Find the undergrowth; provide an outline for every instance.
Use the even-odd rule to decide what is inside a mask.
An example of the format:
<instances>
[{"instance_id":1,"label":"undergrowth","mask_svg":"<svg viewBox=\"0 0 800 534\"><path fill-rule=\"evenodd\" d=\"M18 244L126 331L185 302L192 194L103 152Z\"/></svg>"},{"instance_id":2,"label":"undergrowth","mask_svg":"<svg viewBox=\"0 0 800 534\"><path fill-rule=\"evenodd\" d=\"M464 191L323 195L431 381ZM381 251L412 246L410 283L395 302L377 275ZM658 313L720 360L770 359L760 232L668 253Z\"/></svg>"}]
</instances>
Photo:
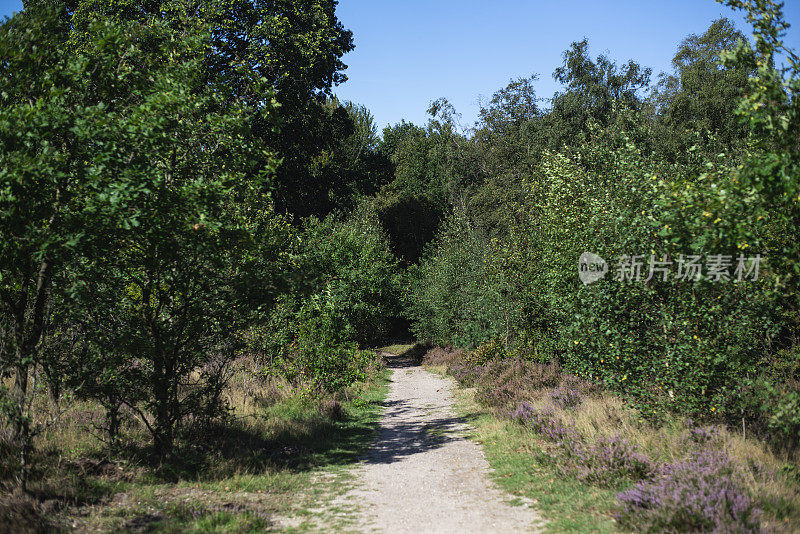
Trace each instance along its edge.
<instances>
[{"instance_id":1,"label":"undergrowth","mask_svg":"<svg viewBox=\"0 0 800 534\"><path fill-rule=\"evenodd\" d=\"M328 521L318 504L336 496L349 476L347 469L361 455L373 437L387 378L386 370L376 357L363 380L334 393L322 392L312 383L292 383L283 378L264 375L256 361L242 358L225 394L231 414L225 419L192 429L182 436L177 450L166 460L155 462L148 448L146 430L138 426L133 418L125 418L124 439L116 448L103 443L97 425L101 420L102 408L89 402L73 403L39 439L38 470L28 493L0 490L0 532L35 532L59 529L79 531L216 532L261 532L274 529L286 518L301 532Z\"/></svg>"}]
</instances>

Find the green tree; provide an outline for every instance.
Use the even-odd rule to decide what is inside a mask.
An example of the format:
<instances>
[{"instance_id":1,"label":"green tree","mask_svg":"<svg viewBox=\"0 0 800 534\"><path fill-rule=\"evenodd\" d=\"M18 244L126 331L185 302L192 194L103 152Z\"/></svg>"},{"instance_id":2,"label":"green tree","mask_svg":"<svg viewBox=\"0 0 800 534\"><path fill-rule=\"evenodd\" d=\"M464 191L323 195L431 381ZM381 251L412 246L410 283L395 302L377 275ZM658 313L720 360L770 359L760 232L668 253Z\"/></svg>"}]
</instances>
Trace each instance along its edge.
<instances>
[{"instance_id":1,"label":"green tree","mask_svg":"<svg viewBox=\"0 0 800 534\"><path fill-rule=\"evenodd\" d=\"M339 177L319 172L336 146L339 131L350 127L347 112L327 107L328 96L332 87L346 80L342 56L353 49L352 33L344 28L336 16L336 0L215 0L204 2L185 0L136 1L132 0L81 0L76 2L72 18L75 30L73 40L80 44L92 20L99 16L112 21L146 24L162 19L178 36L197 28L209 28L211 35L201 70L210 83L227 85L234 100L243 99L253 107L263 100L264 95L241 83L241 77L255 76L263 78L266 85L274 88L280 106L267 122L253 116L251 133L283 159L273 183L274 197L279 209L302 217L310 214L323 215L336 206L330 202L331 191L342 187L337 183L328 183L319 178ZM278 130L271 126L276 120L281 126Z\"/></svg>"},{"instance_id":2,"label":"green tree","mask_svg":"<svg viewBox=\"0 0 800 534\"><path fill-rule=\"evenodd\" d=\"M475 230L463 211L457 210L445 222L418 265L409 268L407 287L403 297L407 313L413 322L412 329L418 338L442 344L451 344L462 347L474 347L494 335L506 335L509 331L509 309L504 306L499 280L491 273L490 262L491 243Z\"/></svg>"},{"instance_id":3,"label":"green tree","mask_svg":"<svg viewBox=\"0 0 800 534\"><path fill-rule=\"evenodd\" d=\"M660 126L663 131L657 140L661 149L671 156L678 152L687 150L696 140L687 131L710 133L729 146L732 141L744 138L749 131L747 125L740 123L734 112L747 87L749 77L756 72L742 64L726 66L722 64L722 52L735 48L739 42L746 42L747 38L726 17L714 21L702 35L690 35L680 45L672 61L674 75L663 75L654 92L654 98L659 114Z\"/></svg>"},{"instance_id":4,"label":"green tree","mask_svg":"<svg viewBox=\"0 0 800 534\"><path fill-rule=\"evenodd\" d=\"M391 180L391 162L379 149L379 139L372 114L365 107L349 102L341 103L337 98L329 98L325 105L325 109L331 117L327 146L318 157L306 163L306 172L313 180L303 190L296 192L316 207L312 213L328 213L332 211L346 212L354 209L361 198L374 194L384 185Z\"/></svg>"},{"instance_id":5,"label":"green tree","mask_svg":"<svg viewBox=\"0 0 800 534\"><path fill-rule=\"evenodd\" d=\"M580 132L587 132L588 124L596 124L602 127L610 125L620 116L618 112L624 110L639 111L642 107L642 99L641 92L649 86L651 69L642 67L631 59L620 67L603 53L594 60L588 54L588 41L585 39L579 42L573 42L570 48L563 53L563 64L554 71L553 78L565 86L564 90L554 95L549 119L550 147L555 150L560 150L565 144L570 145Z\"/></svg>"},{"instance_id":6,"label":"green tree","mask_svg":"<svg viewBox=\"0 0 800 534\"><path fill-rule=\"evenodd\" d=\"M23 485L32 435L29 380L30 370L42 360L41 349L55 277L63 277L65 269L79 258L106 250L110 237L118 227L132 227L138 214L128 209L126 200L141 193L132 182L117 178L135 157L119 154L119 139L126 135L126 126L110 120L109 107L97 95L115 93L120 84L137 83L136 76L126 77L121 61L125 49L119 41L97 39L93 55L71 53L66 45L70 33L62 6L45 4L32 6L0 26L0 194L0 309L5 336L1 374L14 374L14 384L7 407L23 452ZM98 34L104 34L108 28L97 27Z\"/></svg>"},{"instance_id":7,"label":"green tree","mask_svg":"<svg viewBox=\"0 0 800 534\"><path fill-rule=\"evenodd\" d=\"M396 125L384 128L379 151L391 160L393 174L391 182L383 187L373 202L382 226L386 229L394 254L405 263L414 263L419 259L426 244L433 238L447 208L447 198L445 180L441 167L441 137L431 130L404 121Z\"/></svg>"},{"instance_id":8,"label":"green tree","mask_svg":"<svg viewBox=\"0 0 800 534\"><path fill-rule=\"evenodd\" d=\"M124 177L144 193L128 199L126 208L136 214L136 224L115 231L115 253L97 257L74 274L81 283L79 301L96 316L87 335L102 353L118 356L119 399L135 411L152 434L157 455L171 454L178 427L188 418L199 420L217 415L227 367L237 350L237 334L249 326L260 306L270 306L277 271L269 265L276 258L273 237L280 235L281 221L274 219L262 193L266 176L274 167L263 168L260 163L271 158L250 133L252 110L245 101L235 99L226 85L210 85L203 79L201 66L207 41L204 35L178 37L157 22L138 29L128 27L117 36L121 41L146 42L163 39L159 50L127 50L128 57L141 55L135 63L149 82L145 85L125 85L132 105L108 111L109 119L124 127L128 137L120 148L134 161L124 170ZM255 86L251 90L270 94L261 79L240 79ZM271 110L267 103L256 112L266 114Z\"/></svg>"},{"instance_id":9,"label":"green tree","mask_svg":"<svg viewBox=\"0 0 800 534\"><path fill-rule=\"evenodd\" d=\"M331 308L335 314L333 328L342 339L358 342L363 345L380 341L387 336L393 319L398 315L399 289L399 273L394 256L390 252L387 240L373 212L365 203L345 220L338 220L330 216L323 221L309 220L302 237L302 243L293 258L294 267L303 275L297 282L291 293L300 299L300 305L313 301L324 302L323 308Z\"/></svg>"},{"instance_id":10,"label":"green tree","mask_svg":"<svg viewBox=\"0 0 800 534\"><path fill-rule=\"evenodd\" d=\"M481 108L479 119L472 141L478 170L476 182L470 190L468 199L469 213L479 227L488 235L506 235L515 209L509 209L523 200L522 181L533 173L549 140L547 128L548 115L539 105L540 99L536 96L534 84L538 78L535 74L529 78L514 80L505 87L494 94L488 104Z\"/></svg>"}]
</instances>

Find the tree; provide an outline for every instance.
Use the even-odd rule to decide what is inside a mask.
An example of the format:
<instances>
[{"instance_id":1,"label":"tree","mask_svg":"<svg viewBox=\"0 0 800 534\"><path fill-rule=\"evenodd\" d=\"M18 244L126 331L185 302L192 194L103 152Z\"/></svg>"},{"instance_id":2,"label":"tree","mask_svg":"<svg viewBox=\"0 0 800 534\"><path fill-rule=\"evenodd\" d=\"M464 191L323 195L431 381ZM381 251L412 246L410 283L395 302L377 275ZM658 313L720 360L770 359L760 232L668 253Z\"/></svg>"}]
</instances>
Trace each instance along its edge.
<instances>
[{"instance_id":1,"label":"tree","mask_svg":"<svg viewBox=\"0 0 800 534\"><path fill-rule=\"evenodd\" d=\"M429 112L432 118L424 128L404 121L384 129L382 141L379 150L389 158L393 166L393 179L381 189L374 199L373 204L382 225L387 231L393 251L397 257L407 264L416 263L422 255L425 247L433 238L439 225L450 209L450 200L461 187L455 183L454 153L456 134L451 117L446 115L441 122L435 119L441 108L446 114L452 112L451 106L442 100L433 103Z\"/></svg>"},{"instance_id":2,"label":"tree","mask_svg":"<svg viewBox=\"0 0 800 534\"><path fill-rule=\"evenodd\" d=\"M254 136L277 152L283 160L272 186L278 209L301 217L312 214L323 215L334 208L329 200L331 191L342 186L321 181L317 169L336 146L337 131L348 127L349 118L344 110L331 112L326 103L332 87L346 80L342 56L353 49L352 33L344 28L336 16L336 0L216 0L201 2L190 0L141 1L127 0L76 0L72 20L75 26L73 41L79 44L84 39L91 21L98 16L108 20L148 24L160 19L179 36L194 28L208 28L211 33L202 70L209 83L228 85L233 99L243 99L253 106L265 96L252 91L240 83L240 77L253 75L263 78L266 85L274 88L280 106L265 124L255 118L251 129ZM274 121L280 122L280 129L271 128Z\"/></svg>"},{"instance_id":3,"label":"tree","mask_svg":"<svg viewBox=\"0 0 800 534\"><path fill-rule=\"evenodd\" d=\"M732 22L724 17L714 21L702 35L690 35L680 45L672 61L675 73L669 76L663 75L653 95L665 127L672 132L674 136L685 137L687 130L711 133L725 143L729 144L736 139L741 139L747 135L748 128L739 122L734 112L747 87L748 79L755 72L741 64L725 66L722 62L723 51L734 49L739 42L747 42L746 36L736 28ZM679 144L673 149L682 150L689 148Z\"/></svg>"},{"instance_id":4,"label":"tree","mask_svg":"<svg viewBox=\"0 0 800 534\"><path fill-rule=\"evenodd\" d=\"M747 72L755 71L756 75L748 79L747 88L735 111L736 116L754 133L753 148L732 178L736 190L749 197L749 218L738 222L734 236L743 242L752 241L755 246L766 244L777 253L773 263L778 280L777 288L795 314L793 327L797 330L797 312L800 308L800 245L793 236L800 222L800 97L800 58L783 40L789 24L783 18L783 4L769 0L728 0L726 5L746 11L748 20L754 26L754 44L740 40L735 48L722 54L722 61L727 68Z\"/></svg>"},{"instance_id":5,"label":"tree","mask_svg":"<svg viewBox=\"0 0 800 534\"><path fill-rule=\"evenodd\" d=\"M178 426L187 416L214 415L226 365L236 345L235 336L274 295L274 266L283 222L273 217L264 189L277 162L251 132L255 124L270 124L269 114L276 106L271 90L255 73L241 72L236 92L262 95L254 104L240 97L225 83L208 81L202 68L209 41L201 26L178 35L164 22L152 20L147 24L96 22L76 52L65 45L70 35L62 7L33 6L4 25L0 37L2 152L0 159L0 227L3 257L0 264L3 322L14 335L5 338L3 372L15 372L10 415L26 451L31 439L28 376L32 365L44 362L40 350L50 302L60 307L50 330L79 328L87 349L75 351L79 368L88 356L104 363L93 370L109 374L87 382L110 410L120 401L132 407L151 430L158 455L169 453Z\"/></svg>"},{"instance_id":6,"label":"tree","mask_svg":"<svg viewBox=\"0 0 800 534\"><path fill-rule=\"evenodd\" d=\"M29 375L32 367L41 362L41 348L55 276L61 276L68 265L77 258L103 250L115 228L133 225L137 214L128 210L124 199L140 193L127 181L114 179L134 158L118 154L117 138L126 134L123 126L109 119L109 106L96 95L114 92L121 83L136 83L137 77L127 77L119 69L124 51L120 42L97 40L93 56L70 53L66 45L69 33L63 6L44 4L28 8L0 26L0 315L4 333L3 359L0 363L0 375L14 374L14 387L8 398L7 411L22 449L22 483L24 487L33 430L31 426Z\"/></svg>"},{"instance_id":7,"label":"tree","mask_svg":"<svg viewBox=\"0 0 800 534\"><path fill-rule=\"evenodd\" d=\"M310 180L294 192L294 202L303 204L307 207L303 214L324 214L334 211L343 212L353 210L361 197L375 194L381 187L391 180L391 164L388 157L378 150L378 134L372 115L365 107L349 102L342 103L334 97L327 100L323 108L330 118L325 125L328 146L311 160L306 162L304 172Z\"/></svg>"},{"instance_id":8,"label":"tree","mask_svg":"<svg viewBox=\"0 0 800 534\"><path fill-rule=\"evenodd\" d=\"M261 307L268 308L274 295L276 248L273 239L280 235L281 222L275 219L262 190L275 162L251 133L253 113L265 115L271 111L270 100L255 111L224 84L209 84L202 75L206 35L185 35L180 39L159 21L136 30L128 25L113 36L124 42L162 42L158 49L128 49L126 54L148 79L147 85L127 84L123 89L131 105L109 111L109 118L127 132L119 147L133 162L120 174L142 194L127 198L126 208L136 215L135 223L114 232L114 253L94 258L75 269L74 277L80 285L77 299L86 311L87 336L95 351L110 358L98 371L107 375L90 382L105 398L131 407L151 432L155 453L161 458L171 453L178 428L189 418L199 421L219 415L227 368L238 347L237 336L256 318ZM251 84L251 91L271 94L260 78L241 76L239 82ZM262 161L273 161L271 167L263 168Z\"/></svg>"},{"instance_id":9,"label":"tree","mask_svg":"<svg viewBox=\"0 0 800 534\"><path fill-rule=\"evenodd\" d=\"M509 206L522 200L522 181L531 175L548 142L547 117L545 110L540 109L534 86L538 76L534 75L529 78L514 80L505 87L494 94L488 104L481 108L478 123L472 139L478 163L475 167L481 170L478 182L469 195L470 213L476 223L489 234L504 233L508 228L510 211Z\"/></svg>"},{"instance_id":10,"label":"tree","mask_svg":"<svg viewBox=\"0 0 800 534\"><path fill-rule=\"evenodd\" d=\"M591 122L604 127L610 125L618 116L618 111L627 110L638 111L642 105L640 92L648 87L650 81L651 69L642 67L631 59L620 67L603 53L593 60L588 55L588 41L585 39L579 42L573 42L569 50L563 53L563 64L554 71L553 78L565 86L565 90L554 95L549 119L550 139L550 147L557 150L576 139L578 133L587 132L587 125Z\"/></svg>"},{"instance_id":11,"label":"tree","mask_svg":"<svg viewBox=\"0 0 800 534\"><path fill-rule=\"evenodd\" d=\"M479 113L479 131L485 131L487 135L493 135L500 137L514 129L518 129L526 123L534 120L542 113L537 104L539 100L536 95L534 84L538 78L537 74L527 78L522 78L512 81L504 88L494 93L487 106L482 106Z\"/></svg>"}]
</instances>

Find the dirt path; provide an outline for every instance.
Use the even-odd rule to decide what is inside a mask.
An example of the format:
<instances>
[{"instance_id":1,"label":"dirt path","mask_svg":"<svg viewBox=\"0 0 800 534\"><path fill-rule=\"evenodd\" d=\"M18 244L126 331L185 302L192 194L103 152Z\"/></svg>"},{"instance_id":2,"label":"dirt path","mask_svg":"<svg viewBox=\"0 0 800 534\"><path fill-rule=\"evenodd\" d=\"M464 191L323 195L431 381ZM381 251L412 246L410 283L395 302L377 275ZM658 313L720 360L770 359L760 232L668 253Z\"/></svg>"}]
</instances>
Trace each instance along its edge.
<instances>
[{"instance_id":1,"label":"dirt path","mask_svg":"<svg viewBox=\"0 0 800 534\"><path fill-rule=\"evenodd\" d=\"M377 440L370 452L357 470L358 485L344 497L359 508L358 530L368 532L404 533L527 532L535 531L540 519L536 512L527 505L513 506L507 503L512 497L496 488L489 478L490 468L479 445L464 436L469 427L453 413L451 389L455 387L451 380L440 377L406 361L397 361L390 365L394 370Z\"/></svg>"}]
</instances>

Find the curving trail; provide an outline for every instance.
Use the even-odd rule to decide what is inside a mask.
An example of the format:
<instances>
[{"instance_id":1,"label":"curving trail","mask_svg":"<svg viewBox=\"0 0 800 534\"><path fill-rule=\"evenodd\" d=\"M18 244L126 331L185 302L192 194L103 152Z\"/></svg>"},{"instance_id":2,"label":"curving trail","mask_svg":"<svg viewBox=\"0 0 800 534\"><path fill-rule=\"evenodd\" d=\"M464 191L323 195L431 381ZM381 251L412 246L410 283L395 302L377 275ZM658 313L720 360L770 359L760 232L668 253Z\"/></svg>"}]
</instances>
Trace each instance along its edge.
<instances>
[{"instance_id":1,"label":"curving trail","mask_svg":"<svg viewBox=\"0 0 800 534\"><path fill-rule=\"evenodd\" d=\"M465 437L469 427L453 413L451 390L455 387L452 381L429 372L407 360L397 359L389 364L394 368L385 410L375 444L357 469L358 485L344 497L359 508L357 530L365 532L410 533L490 533L535 532L542 522L537 513L527 505L513 506L507 503L512 497L496 488L489 478L490 468L479 445Z\"/></svg>"}]
</instances>

